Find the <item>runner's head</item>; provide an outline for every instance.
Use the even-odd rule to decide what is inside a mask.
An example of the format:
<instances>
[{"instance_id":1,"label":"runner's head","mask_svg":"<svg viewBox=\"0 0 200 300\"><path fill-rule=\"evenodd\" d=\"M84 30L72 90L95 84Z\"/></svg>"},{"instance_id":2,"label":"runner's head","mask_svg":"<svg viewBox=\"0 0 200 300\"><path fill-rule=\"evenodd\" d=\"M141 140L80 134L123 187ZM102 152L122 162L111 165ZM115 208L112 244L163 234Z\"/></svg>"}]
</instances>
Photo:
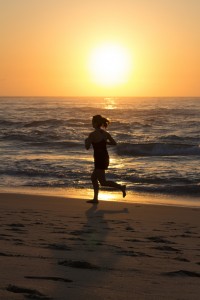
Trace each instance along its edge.
<instances>
[{"instance_id":1,"label":"runner's head","mask_svg":"<svg viewBox=\"0 0 200 300\"><path fill-rule=\"evenodd\" d=\"M94 128L100 128L102 127L107 128L107 127L110 122L108 119L100 115L95 115L94 117L93 115L92 124Z\"/></svg>"}]
</instances>

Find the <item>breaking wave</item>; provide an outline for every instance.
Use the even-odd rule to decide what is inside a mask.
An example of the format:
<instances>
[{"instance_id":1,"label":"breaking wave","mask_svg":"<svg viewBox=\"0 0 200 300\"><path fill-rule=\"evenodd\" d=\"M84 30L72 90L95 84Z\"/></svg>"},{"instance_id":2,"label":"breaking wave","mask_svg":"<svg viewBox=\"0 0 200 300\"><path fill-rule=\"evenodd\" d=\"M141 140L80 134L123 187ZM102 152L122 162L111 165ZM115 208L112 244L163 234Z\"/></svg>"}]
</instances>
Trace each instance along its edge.
<instances>
[{"instance_id":1,"label":"breaking wave","mask_svg":"<svg viewBox=\"0 0 200 300\"><path fill-rule=\"evenodd\" d=\"M122 143L124 144L119 144L117 147L117 153L120 155L135 156L133 155L140 156L181 156L200 155L200 149L199 145L180 144L168 143L142 143L138 144Z\"/></svg>"}]
</instances>

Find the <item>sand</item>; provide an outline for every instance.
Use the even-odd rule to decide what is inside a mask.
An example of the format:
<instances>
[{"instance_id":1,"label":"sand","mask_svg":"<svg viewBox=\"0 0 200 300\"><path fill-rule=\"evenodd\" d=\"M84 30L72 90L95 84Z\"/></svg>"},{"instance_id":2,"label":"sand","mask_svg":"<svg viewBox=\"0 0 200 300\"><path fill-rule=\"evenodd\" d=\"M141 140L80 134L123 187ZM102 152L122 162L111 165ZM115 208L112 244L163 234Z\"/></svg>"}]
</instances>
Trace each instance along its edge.
<instances>
[{"instance_id":1,"label":"sand","mask_svg":"<svg viewBox=\"0 0 200 300\"><path fill-rule=\"evenodd\" d=\"M26 194L0 193L0 207L1 211L0 220L0 264L1 268L0 279L0 300L19 299L110 299L149 299L186 299L200 299L200 209L157 205L133 204L103 201L96 205L87 204L85 200L51 196L46 196Z\"/></svg>"}]
</instances>

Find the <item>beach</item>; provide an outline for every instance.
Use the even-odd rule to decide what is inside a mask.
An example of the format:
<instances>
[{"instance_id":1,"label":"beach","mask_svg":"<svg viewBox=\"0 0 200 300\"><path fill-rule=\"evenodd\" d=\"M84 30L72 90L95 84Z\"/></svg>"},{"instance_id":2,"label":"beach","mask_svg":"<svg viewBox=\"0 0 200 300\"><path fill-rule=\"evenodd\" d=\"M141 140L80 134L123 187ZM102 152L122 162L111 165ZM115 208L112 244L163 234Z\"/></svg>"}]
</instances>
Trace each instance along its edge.
<instances>
[{"instance_id":1,"label":"beach","mask_svg":"<svg viewBox=\"0 0 200 300\"><path fill-rule=\"evenodd\" d=\"M0 279L0 299L4 300L15 299L108 299L179 299L192 300L199 299L200 291L200 225L199 208L136 203L132 203L109 201L102 201L97 205L86 204L86 199L82 199L77 190L75 197L60 197L27 193L16 193L0 192L0 199L1 216L0 249L1 270Z\"/></svg>"},{"instance_id":2,"label":"beach","mask_svg":"<svg viewBox=\"0 0 200 300\"><path fill-rule=\"evenodd\" d=\"M141 1L137 0L111 1L34 1L0 1L1 39L0 62L0 234L0 300L200 300L200 87L199 83L200 73L200 0Z\"/></svg>"}]
</instances>

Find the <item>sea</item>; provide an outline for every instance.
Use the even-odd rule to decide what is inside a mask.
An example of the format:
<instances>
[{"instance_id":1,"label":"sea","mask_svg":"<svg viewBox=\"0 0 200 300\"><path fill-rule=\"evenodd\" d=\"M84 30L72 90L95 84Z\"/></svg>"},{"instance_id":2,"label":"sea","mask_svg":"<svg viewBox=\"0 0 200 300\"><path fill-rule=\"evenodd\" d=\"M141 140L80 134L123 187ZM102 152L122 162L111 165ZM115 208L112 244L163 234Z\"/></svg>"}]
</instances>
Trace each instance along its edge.
<instances>
[{"instance_id":1,"label":"sea","mask_svg":"<svg viewBox=\"0 0 200 300\"><path fill-rule=\"evenodd\" d=\"M117 146L108 146L110 157L110 165L107 174L107 178L127 185L127 192L132 195L153 195L157 197L164 195L172 197L188 197L200 205L200 98L156 97L151 98L131 97L127 98L121 97L0 97L0 188L4 190L23 188L34 189L46 189L66 191L66 189L78 189L84 191L92 189L90 175L93 169L93 152L92 148L87 151L84 146L84 140L93 129L91 123L93 115L100 114L110 119L109 132L117 142Z\"/></svg>"}]
</instances>

